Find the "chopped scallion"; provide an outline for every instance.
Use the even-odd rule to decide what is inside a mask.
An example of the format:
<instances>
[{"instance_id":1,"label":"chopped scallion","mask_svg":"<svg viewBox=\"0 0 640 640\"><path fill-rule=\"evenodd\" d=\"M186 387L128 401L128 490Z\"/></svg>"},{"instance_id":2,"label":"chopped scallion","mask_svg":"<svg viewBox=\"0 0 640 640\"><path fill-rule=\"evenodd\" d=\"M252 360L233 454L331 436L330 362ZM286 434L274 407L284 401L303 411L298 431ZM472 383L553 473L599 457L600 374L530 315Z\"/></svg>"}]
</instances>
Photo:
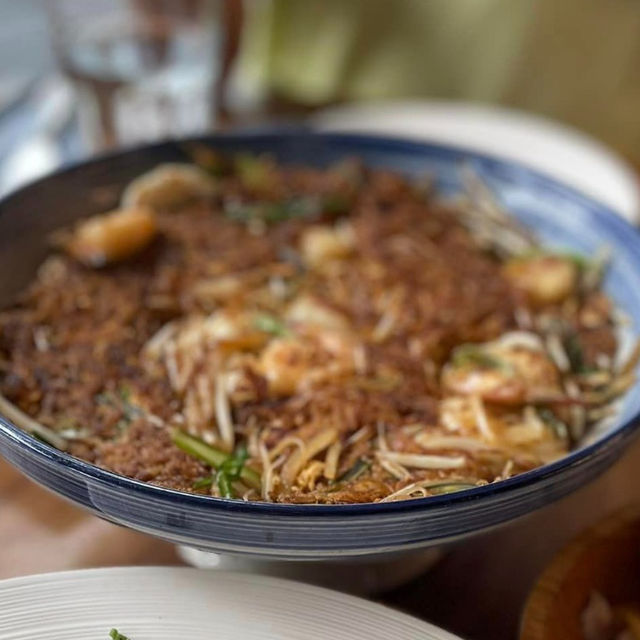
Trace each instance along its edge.
<instances>
[{"instance_id":1,"label":"chopped scallion","mask_svg":"<svg viewBox=\"0 0 640 640\"><path fill-rule=\"evenodd\" d=\"M234 491L231 483L231 479L225 473L219 472L217 475L217 484L221 497L228 498L236 498L236 495Z\"/></svg>"},{"instance_id":2,"label":"chopped scallion","mask_svg":"<svg viewBox=\"0 0 640 640\"><path fill-rule=\"evenodd\" d=\"M438 495L451 493L461 491L467 489L475 488L477 485L472 483L451 481L430 485L423 485L430 493Z\"/></svg>"},{"instance_id":3,"label":"chopped scallion","mask_svg":"<svg viewBox=\"0 0 640 640\"><path fill-rule=\"evenodd\" d=\"M472 365L488 369L504 369L508 368L505 362L498 358L488 353L484 350L476 345L470 344L463 344L454 350L452 360L452 364L457 367Z\"/></svg>"},{"instance_id":4,"label":"chopped scallion","mask_svg":"<svg viewBox=\"0 0 640 640\"><path fill-rule=\"evenodd\" d=\"M564 345L565 351L569 360L571 371L579 373L586 373L584 353L579 337L574 331L568 331L563 341Z\"/></svg>"},{"instance_id":5,"label":"chopped scallion","mask_svg":"<svg viewBox=\"0 0 640 640\"><path fill-rule=\"evenodd\" d=\"M283 336L288 333L288 329L281 320L271 314L263 313L259 313L254 316L253 324L260 331L278 336Z\"/></svg>"},{"instance_id":6,"label":"chopped scallion","mask_svg":"<svg viewBox=\"0 0 640 640\"><path fill-rule=\"evenodd\" d=\"M253 190L261 190L268 189L277 178L276 172L273 161L268 156L259 156L247 154L238 154L233 158L235 171L240 180L245 188Z\"/></svg>"},{"instance_id":7,"label":"chopped scallion","mask_svg":"<svg viewBox=\"0 0 640 640\"><path fill-rule=\"evenodd\" d=\"M228 454L209 445L200 440L177 429L171 433L174 444L186 453L204 462L213 468L218 469L228 457Z\"/></svg>"},{"instance_id":8,"label":"chopped scallion","mask_svg":"<svg viewBox=\"0 0 640 640\"><path fill-rule=\"evenodd\" d=\"M126 385L120 385L118 388L118 394L122 401L128 403L130 400L132 392L130 387Z\"/></svg>"},{"instance_id":9,"label":"chopped scallion","mask_svg":"<svg viewBox=\"0 0 640 640\"><path fill-rule=\"evenodd\" d=\"M204 462L218 471L222 471L224 475L228 477L229 473L233 474L238 467L239 469L237 478L251 488L256 489L261 489L261 479L259 473L244 464L246 457L242 458L237 452L232 456L205 443L201 440L189 435L178 429L174 429L171 434L174 444L184 452Z\"/></svg>"},{"instance_id":10,"label":"chopped scallion","mask_svg":"<svg viewBox=\"0 0 640 640\"><path fill-rule=\"evenodd\" d=\"M242 478L242 473L245 469L244 465L248 455L246 447L240 446L233 455L225 460L218 471L216 479L220 495L227 498L232 498L236 497L232 486L232 482Z\"/></svg>"},{"instance_id":11,"label":"chopped scallion","mask_svg":"<svg viewBox=\"0 0 640 640\"><path fill-rule=\"evenodd\" d=\"M546 407L539 407L536 411L540 418L544 423L559 439L566 440L568 437L569 430L566 424L560 420L552 410Z\"/></svg>"},{"instance_id":12,"label":"chopped scallion","mask_svg":"<svg viewBox=\"0 0 640 640\"><path fill-rule=\"evenodd\" d=\"M335 216L344 215L348 213L352 203L351 199L345 195L338 193L326 195L322 200L321 204L322 212L331 216Z\"/></svg>"},{"instance_id":13,"label":"chopped scallion","mask_svg":"<svg viewBox=\"0 0 640 640\"><path fill-rule=\"evenodd\" d=\"M359 458L351 468L337 478L336 482L339 483L350 482L355 480L368 470L371 466L371 464L367 459Z\"/></svg>"},{"instance_id":14,"label":"chopped scallion","mask_svg":"<svg viewBox=\"0 0 640 640\"><path fill-rule=\"evenodd\" d=\"M269 224L273 224L294 219L311 219L321 214L321 207L318 199L308 196L297 196L281 202L258 202L244 203L236 201L227 202L224 209L226 217L234 221L246 223L257 221Z\"/></svg>"},{"instance_id":15,"label":"chopped scallion","mask_svg":"<svg viewBox=\"0 0 640 640\"><path fill-rule=\"evenodd\" d=\"M193 483L192 488L197 490L198 489L203 489L208 488L212 486L214 481L214 476L209 476L211 477L206 477L200 478Z\"/></svg>"}]
</instances>

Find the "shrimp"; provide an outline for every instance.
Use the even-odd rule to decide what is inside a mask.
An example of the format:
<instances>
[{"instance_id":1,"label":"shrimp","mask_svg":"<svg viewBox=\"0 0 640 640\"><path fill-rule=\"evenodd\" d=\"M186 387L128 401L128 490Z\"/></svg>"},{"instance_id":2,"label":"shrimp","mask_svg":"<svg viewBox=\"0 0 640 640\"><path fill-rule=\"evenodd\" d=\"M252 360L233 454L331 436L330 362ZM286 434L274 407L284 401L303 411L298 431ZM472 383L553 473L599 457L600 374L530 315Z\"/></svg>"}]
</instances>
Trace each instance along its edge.
<instances>
[{"instance_id":1,"label":"shrimp","mask_svg":"<svg viewBox=\"0 0 640 640\"><path fill-rule=\"evenodd\" d=\"M423 439L425 448L429 449L429 442L452 441L451 447L455 448L455 439L470 439L471 446L482 455L491 451L497 454L500 450L505 457L517 456L525 459L535 456L538 464L556 459L567 451L567 441L546 424L542 418L532 406L517 407L513 406L508 407L482 403L477 396L450 396L440 401L439 414L439 422L449 434L455 434L454 437L429 437Z\"/></svg>"},{"instance_id":2,"label":"shrimp","mask_svg":"<svg viewBox=\"0 0 640 640\"><path fill-rule=\"evenodd\" d=\"M544 254L525 258L520 257L508 261L503 268L503 273L516 289L524 293L529 303L536 307L558 304L567 299L576 288L578 281L578 267L571 258L557 255Z\"/></svg>"},{"instance_id":3,"label":"shrimp","mask_svg":"<svg viewBox=\"0 0 640 640\"><path fill-rule=\"evenodd\" d=\"M126 207L136 207L143 206L155 209L170 209L178 207L192 200L211 197L216 193L217 187L215 182L208 173L201 169L188 164L170 163L162 165L132 181L125 190L122 196L122 205Z\"/></svg>"},{"instance_id":4,"label":"shrimp","mask_svg":"<svg viewBox=\"0 0 640 640\"><path fill-rule=\"evenodd\" d=\"M311 268L321 268L327 261L347 257L353 249L354 243L354 233L350 225L344 223L333 227L326 225L316 225L307 229L301 237L301 253L304 260Z\"/></svg>"},{"instance_id":5,"label":"shrimp","mask_svg":"<svg viewBox=\"0 0 640 640\"><path fill-rule=\"evenodd\" d=\"M459 395L468 396L475 395L490 403L509 405L522 404L560 391L560 376L553 362L543 350L517 343L512 344L496 341L477 345L464 345L455 350L453 356L442 372L442 384L447 391Z\"/></svg>"},{"instance_id":6,"label":"shrimp","mask_svg":"<svg viewBox=\"0 0 640 640\"><path fill-rule=\"evenodd\" d=\"M66 247L67 252L73 257L87 266L98 267L124 260L134 255L149 245L157 233L157 225L153 212L146 208L140 207L132 207L113 211L92 217L80 223L75 229Z\"/></svg>"},{"instance_id":7,"label":"shrimp","mask_svg":"<svg viewBox=\"0 0 640 640\"><path fill-rule=\"evenodd\" d=\"M270 391L276 395L290 395L302 388L311 384L351 373L355 370L355 358L356 346L351 337L344 333L315 329L306 332L304 336L292 336L272 340L263 351L259 360L259 370L268 382Z\"/></svg>"},{"instance_id":8,"label":"shrimp","mask_svg":"<svg viewBox=\"0 0 640 640\"><path fill-rule=\"evenodd\" d=\"M249 351L257 349L263 346L269 337L264 331L260 330L260 325L256 322L257 315L246 311L233 312L229 310L221 310L205 318L203 325L204 332L209 341L213 341L228 352L239 351Z\"/></svg>"},{"instance_id":9,"label":"shrimp","mask_svg":"<svg viewBox=\"0 0 640 640\"><path fill-rule=\"evenodd\" d=\"M329 330L343 331L349 326L347 319L340 313L329 307L310 295L302 295L295 299L288 308L285 316L287 321L295 326L318 327Z\"/></svg>"}]
</instances>

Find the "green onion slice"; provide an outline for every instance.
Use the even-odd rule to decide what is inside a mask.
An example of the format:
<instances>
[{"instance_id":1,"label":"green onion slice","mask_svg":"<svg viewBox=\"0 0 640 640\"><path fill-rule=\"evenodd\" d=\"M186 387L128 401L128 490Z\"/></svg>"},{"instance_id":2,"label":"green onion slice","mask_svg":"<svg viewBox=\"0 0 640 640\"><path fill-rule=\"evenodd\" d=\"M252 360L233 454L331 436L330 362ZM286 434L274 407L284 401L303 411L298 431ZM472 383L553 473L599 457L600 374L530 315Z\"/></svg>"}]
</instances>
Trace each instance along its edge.
<instances>
[{"instance_id":1,"label":"green onion slice","mask_svg":"<svg viewBox=\"0 0 640 640\"><path fill-rule=\"evenodd\" d=\"M230 480L236 479L232 476L237 472L237 478L251 488L258 490L261 488L261 479L259 473L244 464L247 456L246 452L230 455L205 443L201 440L185 433L178 429L174 429L171 433L172 440L176 446L186 453L204 462L224 475Z\"/></svg>"}]
</instances>

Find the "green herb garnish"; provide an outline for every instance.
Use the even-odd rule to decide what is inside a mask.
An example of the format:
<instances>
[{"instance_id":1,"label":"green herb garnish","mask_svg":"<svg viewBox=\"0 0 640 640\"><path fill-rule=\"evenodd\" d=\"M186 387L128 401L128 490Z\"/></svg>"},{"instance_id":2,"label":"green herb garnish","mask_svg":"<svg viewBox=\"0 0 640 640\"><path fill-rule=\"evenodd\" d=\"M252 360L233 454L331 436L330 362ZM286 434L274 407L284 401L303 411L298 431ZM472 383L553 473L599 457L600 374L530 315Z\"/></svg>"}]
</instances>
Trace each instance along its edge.
<instances>
[{"instance_id":1,"label":"green herb garnish","mask_svg":"<svg viewBox=\"0 0 640 640\"><path fill-rule=\"evenodd\" d=\"M363 458L359 458L352 467L336 479L336 483L341 483L350 482L355 480L368 470L371 466L371 462Z\"/></svg>"},{"instance_id":2,"label":"green herb garnish","mask_svg":"<svg viewBox=\"0 0 640 640\"><path fill-rule=\"evenodd\" d=\"M123 384L118 387L118 395L124 403L129 403L132 393L131 388L128 386Z\"/></svg>"},{"instance_id":3,"label":"green herb garnish","mask_svg":"<svg viewBox=\"0 0 640 640\"><path fill-rule=\"evenodd\" d=\"M113 398L111 394L107 392L103 392L96 395L94 397L95 402L100 405L113 406L114 402Z\"/></svg>"},{"instance_id":4,"label":"green herb garnish","mask_svg":"<svg viewBox=\"0 0 640 640\"><path fill-rule=\"evenodd\" d=\"M275 183L277 176L275 166L272 159L267 156L258 156L247 154L238 154L233 159L234 168L237 175L245 188L252 190L263 190L268 189Z\"/></svg>"},{"instance_id":5,"label":"green herb garnish","mask_svg":"<svg viewBox=\"0 0 640 640\"><path fill-rule=\"evenodd\" d=\"M200 478L193 483L192 488L197 490L198 489L203 489L208 488L212 486L214 481L213 475L208 477L204 477Z\"/></svg>"},{"instance_id":6,"label":"green herb garnish","mask_svg":"<svg viewBox=\"0 0 640 640\"><path fill-rule=\"evenodd\" d=\"M185 433L175 428L170 435L175 445L186 453L204 462L217 470L227 458L228 454L205 443L201 440Z\"/></svg>"},{"instance_id":7,"label":"green herb garnish","mask_svg":"<svg viewBox=\"0 0 640 640\"><path fill-rule=\"evenodd\" d=\"M564 338L563 343L570 365L571 371L579 373L585 373L587 370L585 366L584 352L578 335L572 331L568 331Z\"/></svg>"},{"instance_id":8,"label":"green herb garnish","mask_svg":"<svg viewBox=\"0 0 640 640\"><path fill-rule=\"evenodd\" d=\"M550 409L546 407L538 407L536 411L538 415L544 423L556 436L558 438L562 440L567 440L569 436L569 431L567 425L557 417L555 413Z\"/></svg>"},{"instance_id":9,"label":"green herb garnish","mask_svg":"<svg viewBox=\"0 0 640 640\"><path fill-rule=\"evenodd\" d=\"M578 253L572 252L565 252L558 254L558 257L562 257L566 258L574 263L574 264L579 270L584 271L590 268L592 264L590 260L583 255Z\"/></svg>"},{"instance_id":10,"label":"green herb garnish","mask_svg":"<svg viewBox=\"0 0 640 640\"><path fill-rule=\"evenodd\" d=\"M402 378L399 376L386 376L378 375L380 376L355 378L352 381L353 386L362 389L370 391L376 391L389 392L399 387L402 382Z\"/></svg>"},{"instance_id":11,"label":"green herb garnish","mask_svg":"<svg viewBox=\"0 0 640 640\"><path fill-rule=\"evenodd\" d=\"M226 459L221 466L219 472L224 473L235 480L239 478L245 463L248 457L248 453L246 448L244 445L240 445L236 450L233 455Z\"/></svg>"},{"instance_id":12,"label":"green herb garnish","mask_svg":"<svg viewBox=\"0 0 640 640\"><path fill-rule=\"evenodd\" d=\"M218 471L216 479L220 495L226 498L235 498L236 496L233 490L232 482L241 479L244 467L248 454L246 447L240 445L233 455L225 460Z\"/></svg>"},{"instance_id":13,"label":"green herb garnish","mask_svg":"<svg viewBox=\"0 0 640 640\"><path fill-rule=\"evenodd\" d=\"M109 633L109 637L113 640L129 640L129 638L123 634L120 633L117 629L113 628L112 628Z\"/></svg>"},{"instance_id":14,"label":"green herb garnish","mask_svg":"<svg viewBox=\"0 0 640 640\"><path fill-rule=\"evenodd\" d=\"M555 258L567 260L573 262L576 267L581 270L586 269L590 266L591 262L589 259L582 254L570 251L550 251L538 248L533 248L520 253L513 258L516 260L522 260L524 261L539 258Z\"/></svg>"},{"instance_id":15,"label":"green herb garnish","mask_svg":"<svg viewBox=\"0 0 640 640\"><path fill-rule=\"evenodd\" d=\"M277 204L273 206L267 211L266 222L277 222L294 219L311 219L318 216L322 210L316 197L308 196L298 196Z\"/></svg>"},{"instance_id":16,"label":"green herb garnish","mask_svg":"<svg viewBox=\"0 0 640 640\"><path fill-rule=\"evenodd\" d=\"M94 398L97 404L114 408L122 412L123 417L118 420L115 426L119 432L125 431L132 422L143 414L143 410L130 402L132 393L131 388L126 385L120 385L116 393L108 391L97 394Z\"/></svg>"},{"instance_id":17,"label":"green herb garnish","mask_svg":"<svg viewBox=\"0 0 640 640\"><path fill-rule=\"evenodd\" d=\"M488 353L483 349L473 344L463 344L454 350L451 362L455 367L472 366L478 366L487 369L499 369L504 370L509 368L507 364L502 360Z\"/></svg>"},{"instance_id":18,"label":"green herb garnish","mask_svg":"<svg viewBox=\"0 0 640 640\"><path fill-rule=\"evenodd\" d=\"M29 431L30 435L39 441L63 451L67 449L66 439L61 435L47 429L48 430L35 430Z\"/></svg>"},{"instance_id":19,"label":"green herb garnish","mask_svg":"<svg viewBox=\"0 0 640 640\"><path fill-rule=\"evenodd\" d=\"M438 495L451 493L467 489L474 488L478 485L471 483L450 481L448 482L439 483L431 485L426 485L423 487L433 494Z\"/></svg>"},{"instance_id":20,"label":"green herb garnish","mask_svg":"<svg viewBox=\"0 0 640 640\"><path fill-rule=\"evenodd\" d=\"M217 475L216 480L220 495L222 497L230 499L237 497L233 489L230 477L220 471Z\"/></svg>"},{"instance_id":21,"label":"green herb garnish","mask_svg":"<svg viewBox=\"0 0 640 640\"><path fill-rule=\"evenodd\" d=\"M245 468L244 464L249 456L246 446L241 445L236 450L234 454L223 462L216 476L216 480L220 494L224 498L235 498L236 496L233 490L233 481L242 479L242 473Z\"/></svg>"},{"instance_id":22,"label":"green herb garnish","mask_svg":"<svg viewBox=\"0 0 640 640\"><path fill-rule=\"evenodd\" d=\"M306 270L306 266L298 251L291 247L286 245L279 247L277 254L278 254L278 259L293 266L299 272L303 272Z\"/></svg>"},{"instance_id":23,"label":"green herb garnish","mask_svg":"<svg viewBox=\"0 0 640 640\"><path fill-rule=\"evenodd\" d=\"M280 202L260 202L244 203L236 201L230 201L226 203L224 208L225 216L231 220L246 223L258 221L268 224L274 224L294 219L311 219L318 216L321 212L321 207L316 197L309 196L296 196Z\"/></svg>"},{"instance_id":24,"label":"green herb garnish","mask_svg":"<svg viewBox=\"0 0 640 640\"><path fill-rule=\"evenodd\" d=\"M335 193L331 194L327 194L322 200L321 205L322 212L331 216L338 216L347 214L352 206L352 199L346 195L339 193Z\"/></svg>"},{"instance_id":25,"label":"green herb garnish","mask_svg":"<svg viewBox=\"0 0 640 640\"><path fill-rule=\"evenodd\" d=\"M222 481L224 485L226 480L239 479L249 487L257 490L261 489L261 479L259 473L244 464L246 460L246 450L239 448L232 456L205 443L201 440L174 428L171 434L174 444L184 452L204 462L224 475L227 479ZM220 488L219 472L216 476Z\"/></svg>"},{"instance_id":26,"label":"green herb garnish","mask_svg":"<svg viewBox=\"0 0 640 640\"><path fill-rule=\"evenodd\" d=\"M282 321L273 315L266 313L259 313L254 316L253 323L256 329L265 333L269 333L278 336L285 336L290 332Z\"/></svg>"},{"instance_id":27,"label":"green herb garnish","mask_svg":"<svg viewBox=\"0 0 640 640\"><path fill-rule=\"evenodd\" d=\"M123 417L116 422L115 427L117 431L121 434L125 432L131 424L131 420L127 417Z\"/></svg>"}]
</instances>

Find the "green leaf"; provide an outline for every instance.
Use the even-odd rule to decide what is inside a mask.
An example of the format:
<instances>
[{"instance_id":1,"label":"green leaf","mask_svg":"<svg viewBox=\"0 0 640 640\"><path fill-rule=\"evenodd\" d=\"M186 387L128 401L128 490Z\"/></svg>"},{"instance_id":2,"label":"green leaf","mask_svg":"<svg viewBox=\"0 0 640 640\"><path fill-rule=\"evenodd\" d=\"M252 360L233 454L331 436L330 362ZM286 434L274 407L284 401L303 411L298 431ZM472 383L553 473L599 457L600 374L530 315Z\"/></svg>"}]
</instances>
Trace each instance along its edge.
<instances>
[{"instance_id":1,"label":"green leaf","mask_svg":"<svg viewBox=\"0 0 640 640\"><path fill-rule=\"evenodd\" d=\"M119 633L117 629L113 628L112 628L109 633L110 638L113 640L129 640L129 638L123 634Z\"/></svg>"},{"instance_id":2,"label":"green leaf","mask_svg":"<svg viewBox=\"0 0 640 640\"><path fill-rule=\"evenodd\" d=\"M346 195L339 193L332 194L329 194L324 197L321 202L321 206L322 212L331 216L335 216L346 215L349 211L352 205L352 199Z\"/></svg>"},{"instance_id":3,"label":"green leaf","mask_svg":"<svg viewBox=\"0 0 640 640\"><path fill-rule=\"evenodd\" d=\"M579 253L567 250L568 251L556 250L548 250L540 248L533 248L523 252L514 257L514 260L522 260L524 261L539 258L551 257L555 258L564 259L573 262L580 270L588 268L591 262L587 257Z\"/></svg>"},{"instance_id":4,"label":"green leaf","mask_svg":"<svg viewBox=\"0 0 640 640\"><path fill-rule=\"evenodd\" d=\"M261 478L259 473L244 464L246 460L246 453L241 453L243 449L239 448L232 456L205 443L201 440L185 433L175 428L171 433L172 440L176 446L186 453L204 462L216 470L221 470L227 460L232 460L227 465L223 471L223 475L227 475L227 471L236 469L235 465L239 465L238 477L242 482L248 486L257 490L261 488Z\"/></svg>"},{"instance_id":5,"label":"green leaf","mask_svg":"<svg viewBox=\"0 0 640 640\"><path fill-rule=\"evenodd\" d=\"M287 328L283 322L275 316L267 313L259 313L254 316L253 323L257 330L277 336L286 336L289 332Z\"/></svg>"},{"instance_id":6,"label":"green leaf","mask_svg":"<svg viewBox=\"0 0 640 640\"><path fill-rule=\"evenodd\" d=\"M124 417L117 421L115 425L116 428L119 433L123 433L127 430L131 423L130 419L126 417Z\"/></svg>"},{"instance_id":7,"label":"green leaf","mask_svg":"<svg viewBox=\"0 0 640 640\"><path fill-rule=\"evenodd\" d=\"M353 481L357 479L371 467L371 463L367 460L363 458L359 458L350 469L337 478L336 482L349 482Z\"/></svg>"},{"instance_id":8,"label":"green leaf","mask_svg":"<svg viewBox=\"0 0 640 640\"><path fill-rule=\"evenodd\" d=\"M31 436L40 441L57 449L64 451L66 448L66 440L63 436L48 429L44 430L41 429L37 431L34 430L29 432Z\"/></svg>"},{"instance_id":9,"label":"green leaf","mask_svg":"<svg viewBox=\"0 0 640 640\"><path fill-rule=\"evenodd\" d=\"M245 462L248 457L248 451L244 445L240 445L236 450L233 455L226 459L221 466L216 477L217 485L221 496L227 498L235 498L236 496L231 483L242 478L243 471L246 471L244 467Z\"/></svg>"},{"instance_id":10,"label":"green leaf","mask_svg":"<svg viewBox=\"0 0 640 640\"><path fill-rule=\"evenodd\" d=\"M451 361L455 367L472 366L476 366L488 369L497 369L504 370L509 368L507 364L502 360L488 353L483 349L477 345L471 344L463 344L455 349Z\"/></svg>"},{"instance_id":11,"label":"green leaf","mask_svg":"<svg viewBox=\"0 0 640 640\"><path fill-rule=\"evenodd\" d=\"M217 470L228 457L228 454L205 443L199 439L189 435L175 428L171 434L172 439L175 445L186 453L204 462Z\"/></svg>"},{"instance_id":12,"label":"green leaf","mask_svg":"<svg viewBox=\"0 0 640 640\"><path fill-rule=\"evenodd\" d=\"M579 270L585 270L589 268L591 264L591 262L588 258L581 254L573 252L563 252L555 255L566 258L572 261Z\"/></svg>"},{"instance_id":13,"label":"green leaf","mask_svg":"<svg viewBox=\"0 0 640 640\"><path fill-rule=\"evenodd\" d=\"M235 480L239 478L245 462L248 457L248 453L246 447L242 446L239 446L233 456L229 457L220 467L220 471L226 474L231 479Z\"/></svg>"},{"instance_id":14,"label":"green leaf","mask_svg":"<svg viewBox=\"0 0 640 640\"><path fill-rule=\"evenodd\" d=\"M127 385L122 384L118 388L118 394L120 398L123 402L128 403L130 400L132 393L131 388Z\"/></svg>"},{"instance_id":15,"label":"green leaf","mask_svg":"<svg viewBox=\"0 0 640 640\"><path fill-rule=\"evenodd\" d=\"M212 486L214 481L214 476L209 476L211 477L206 477L200 478L193 483L192 488L198 490L196 489L201 489L208 488Z\"/></svg>"},{"instance_id":16,"label":"green leaf","mask_svg":"<svg viewBox=\"0 0 640 640\"><path fill-rule=\"evenodd\" d=\"M567 440L569 436L569 430L566 424L559 419L552 410L546 407L539 407L535 410L546 426L561 440Z\"/></svg>"},{"instance_id":17,"label":"green leaf","mask_svg":"<svg viewBox=\"0 0 640 640\"><path fill-rule=\"evenodd\" d=\"M218 487L221 497L228 498L236 498L236 496L231 483L231 478L225 473L221 471L217 475L217 483Z\"/></svg>"},{"instance_id":18,"label":"green leaf","mask_svg":"<svg viewBox=\"0 0 640 640\"><path fill-rule=\"evenodd\" d=\"M110 406L114 406L114 399L111 393L107 392L103 392L94 396L95 402L100 405Z\"/></svg>"},{"instance_id":19,"label":"green leaf","mask_svg":"<svg viewBox=\"0 0 640 640\"><path fill-rule=\"evenodd\" d=\"M120 385L116 393L107 391L97 394L94 398L95 402L100 405L112 407L121 410L124 415L123 419L127 424L143 414L143 410L130 402L132 392L130 387L126 385Z\"/></svg>"},{"instance_id":20,"label":"green leaf","mask_svg":"<svg viewBox=\"0 0 640 640\"><path fill-rule=\"evenodd\" d=\"M565 350L570 363L570 367L573 372L582 373L586 372L585 364L584 353L579 337L574 331L570 330L567 333L563 341Z\"/></svg>"},{"instance_id":21,"label":"green leaf","mask_svg":"<svg viewBox=\"0 0 640 640\"><path fill-rule=\"evenodd\" d=\"M231 220L246 223L253 221L261 221L267 224L274 224L294 219L311 219L319 215L321 208L317 198L310 196L296 196L280 202L256 202L246 203L235 201L226 202L224 208L225 216Z\"/></svg>"},{"instance_id":22,"label":"green leaf","mask_svg":"<svg viewBox=\"0 0 640 640\"><path fill-rule=\"evenodd\" d=\"M268 189L276 178L276 171L272 159L267 156L258 156L247 154L239 154L234 157L234 167L237 175L245 188L253 190Z\"/></svg>"},{"instance_id":23,"label":"green leaf","mask_svg":"<svg viewBox=\"0 0 640 640\"><path fill-rule=\"evenodd\" d=\"M431 493L437 495L448 494L476 487L478 485L464 482L449 482L430 485L424 487Z\"/></svg>"}]
</instances>

